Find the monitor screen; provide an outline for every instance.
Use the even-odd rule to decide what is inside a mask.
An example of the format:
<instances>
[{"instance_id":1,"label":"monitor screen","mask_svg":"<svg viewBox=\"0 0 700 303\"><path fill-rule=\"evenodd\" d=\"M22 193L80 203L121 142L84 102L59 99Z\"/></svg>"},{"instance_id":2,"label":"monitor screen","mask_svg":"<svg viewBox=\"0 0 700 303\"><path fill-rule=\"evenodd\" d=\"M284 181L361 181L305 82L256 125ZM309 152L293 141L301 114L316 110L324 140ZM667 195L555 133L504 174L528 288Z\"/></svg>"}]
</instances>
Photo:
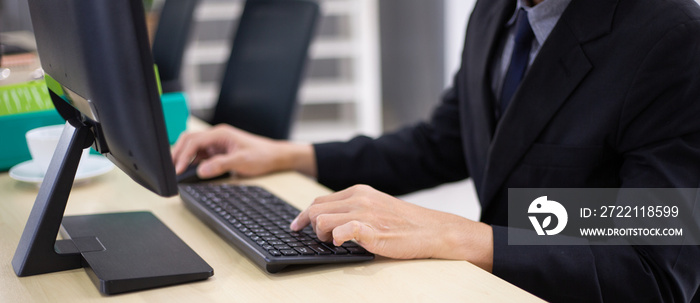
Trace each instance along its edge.
<instances>
[{"instance_id":1,"label":"monitor screen","mask_svg":"<svg viewBox=\"0 0 700 303\"><path fill-rule=\"evenodd\" d=\"M107 214L97 214L63 217L82 150L91 145L139 184L162 196L173 196L178 192L149 42L146 31L143 0L28 0L39 55L53 104L66 122L63 132L43 180L12 261L13 268L18 276L28 276L83 267L102 293L113 294L207 279L214 270L153 214L144 211ZM63 239L57 240L59 228Z\"/></svg>"},{"instance_id":2,"label":"monitor screen","mask_svg":"<svg viewBox=\"0 0 700 303\"><path fill-rule=\"evenodd\" d=\"M138 183L160 195L169 196L177 194L175 174L170 154L169 146L149 42L146 30L144 9L142 1L122 0L75 0L45 1L29 1L31 15L40 59L50 91L71 105L84 123L90 126L95 139L94 148L109 159Z\"/></svg>"}]
</instances>

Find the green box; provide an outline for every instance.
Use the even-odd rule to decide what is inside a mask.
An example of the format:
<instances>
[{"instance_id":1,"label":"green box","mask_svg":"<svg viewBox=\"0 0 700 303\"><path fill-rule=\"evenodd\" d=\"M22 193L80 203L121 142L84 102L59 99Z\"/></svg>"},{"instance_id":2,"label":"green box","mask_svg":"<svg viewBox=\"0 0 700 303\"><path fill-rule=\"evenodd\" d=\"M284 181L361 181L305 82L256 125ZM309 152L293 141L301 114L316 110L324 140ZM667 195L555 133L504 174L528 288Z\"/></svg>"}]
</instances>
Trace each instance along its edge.
<instances>
[{"instance_id":1,"label":"green box","mask_svg":"<svg viewBox=\"0 0 700 303\"><path fill-rule=\"evenodd\" d=\"M0 137L0 171L5 171L17 164L31 159L24 134L34 128L49 125L66 123L52 106L44 80L38 80L16 85L0 86L0 129L2 133ZM189 113L185 94L181 92L165 93L161 97L169 141L172 145L186 128L186 123ZM37 101L37 94L44 103Z\"/></svg>"}]
</instances>

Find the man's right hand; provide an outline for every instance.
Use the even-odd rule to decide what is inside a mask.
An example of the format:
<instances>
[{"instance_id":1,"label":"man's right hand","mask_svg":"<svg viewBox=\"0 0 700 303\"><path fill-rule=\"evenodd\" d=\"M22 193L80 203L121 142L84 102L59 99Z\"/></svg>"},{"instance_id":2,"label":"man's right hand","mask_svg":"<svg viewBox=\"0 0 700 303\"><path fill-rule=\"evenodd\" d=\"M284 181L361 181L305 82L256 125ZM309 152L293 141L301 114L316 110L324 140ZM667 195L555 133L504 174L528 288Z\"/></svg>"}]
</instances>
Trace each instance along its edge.
<instances>
[{"instance_id":1,"label":"man's right hand","mask_svg":"<svg viewBox=\"0 0 700 303\"><path fill-rule=\"evenodd\" d=\"M177 175L181 173L192 163L200 163L196 174L203 179L217 176L227 172L234 172L243 176L257 176L276 171L293 170L312 176L316 176L316 168L313 147L309 144L296 144L285 141L277 141L249 133L226 124L220 124L205 131L182 134L171 151Z\"/></svg>"}]
</instances>

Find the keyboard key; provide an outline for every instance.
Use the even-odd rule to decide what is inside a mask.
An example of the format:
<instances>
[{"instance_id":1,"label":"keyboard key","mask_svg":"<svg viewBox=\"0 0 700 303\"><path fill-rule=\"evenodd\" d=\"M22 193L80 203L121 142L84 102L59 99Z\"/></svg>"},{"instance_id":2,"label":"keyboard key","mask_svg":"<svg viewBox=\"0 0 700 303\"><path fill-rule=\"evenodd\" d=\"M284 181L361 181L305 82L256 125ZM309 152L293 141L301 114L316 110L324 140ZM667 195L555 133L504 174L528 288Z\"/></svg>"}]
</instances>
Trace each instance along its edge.
<instances>
[{"instance_id":1,"label":"keyboard key","mask_svg":"<svg viewBox=\"0 0 700 303\"><path fill-rule=\"evenodd\" d=\"M325 246L332 252L337 255L344 255L349 253L345 248L328 244L322 244Z\"/></svg>"},{"instance_id":2,"label":"keyboard key","mask_svg":"<svg viewBox=\"0 0 700 303\"><path fill-rule=\"evenodd\" d=\"M328 255L333 253L325 247L320 245L312 245L314 246L310 246L310 248L320 255Z\"/></svg>"},{"instance_id":3,"label":"keyboard key","mask_svg":"<svg viewBox=\"0 0 700 303\"><path fill-rule=\"evenodd\" d=\"M305 235L304 236L296 237L295 238L300 241L304 242L305 241L314 241L315 243L315 240Z\"/></svg>"},{"instance_id":4,"label":"keyboard key","mask_svg":"<svg viewBox=\"0 0 700 303\"><path fill-rule=\"evenodd\" d=\"M313 255L316 253L309 248L307 247L297 247L294 249L300 253L300 254L305 255Z\"/></svg>"},{"instance_id":5,"label":"keyboard key","mask_svg":"<svg viewBox=\"0 0 700 303\"><path fill-rule=\"evenodd\" d=\"M348 241L344 243L340 246L347 248L354 247L358 247L360 246L356 243L351 241Z\"/></svg>"},{"instance_id":6,"label":"keyboard key","mask_svg":"<svg viewBox=\"0 0 700 303\"><path fill-rule=\"evenodd\" d=\"M366 254L368 253L364 248L360 247L349 247L347 248L346 248L350 254Z\"/></svg>"},{"instance_id":7,"label":"keyboard key","mask_svg":"<svg viewBox=\"0 0 700 303\"><path fill-rule=\"evenodd\" d=\"M288 256L293 256L298 255L298 254L296 250L286 249L287 250L282 250L280 251L283 255Z\"/></svg>"}]
</instances>

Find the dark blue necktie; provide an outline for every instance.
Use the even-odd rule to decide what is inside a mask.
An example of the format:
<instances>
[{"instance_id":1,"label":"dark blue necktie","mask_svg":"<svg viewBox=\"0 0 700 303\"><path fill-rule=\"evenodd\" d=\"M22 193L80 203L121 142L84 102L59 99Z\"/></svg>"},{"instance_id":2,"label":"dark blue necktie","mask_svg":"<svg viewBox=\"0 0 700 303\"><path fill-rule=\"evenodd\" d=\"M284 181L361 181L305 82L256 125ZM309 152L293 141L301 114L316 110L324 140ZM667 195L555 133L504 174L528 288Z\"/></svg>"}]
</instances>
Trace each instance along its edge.
<instances>
[{"instance_id":1,"label":"dark blue necktie","mask_svg":"<svg viewBox=\"0 0 700 303\"><path fill-rule=\"evenodd\" d=\"M527 12L523 9L520 9L517 16L513 51L504 81L501 93L500 104L500 110L499 115L502 116L516 91L520 82L523 77L528 66L532 41L534 34L532 30L527 16Z\"/></svg>"}]
</instances>

